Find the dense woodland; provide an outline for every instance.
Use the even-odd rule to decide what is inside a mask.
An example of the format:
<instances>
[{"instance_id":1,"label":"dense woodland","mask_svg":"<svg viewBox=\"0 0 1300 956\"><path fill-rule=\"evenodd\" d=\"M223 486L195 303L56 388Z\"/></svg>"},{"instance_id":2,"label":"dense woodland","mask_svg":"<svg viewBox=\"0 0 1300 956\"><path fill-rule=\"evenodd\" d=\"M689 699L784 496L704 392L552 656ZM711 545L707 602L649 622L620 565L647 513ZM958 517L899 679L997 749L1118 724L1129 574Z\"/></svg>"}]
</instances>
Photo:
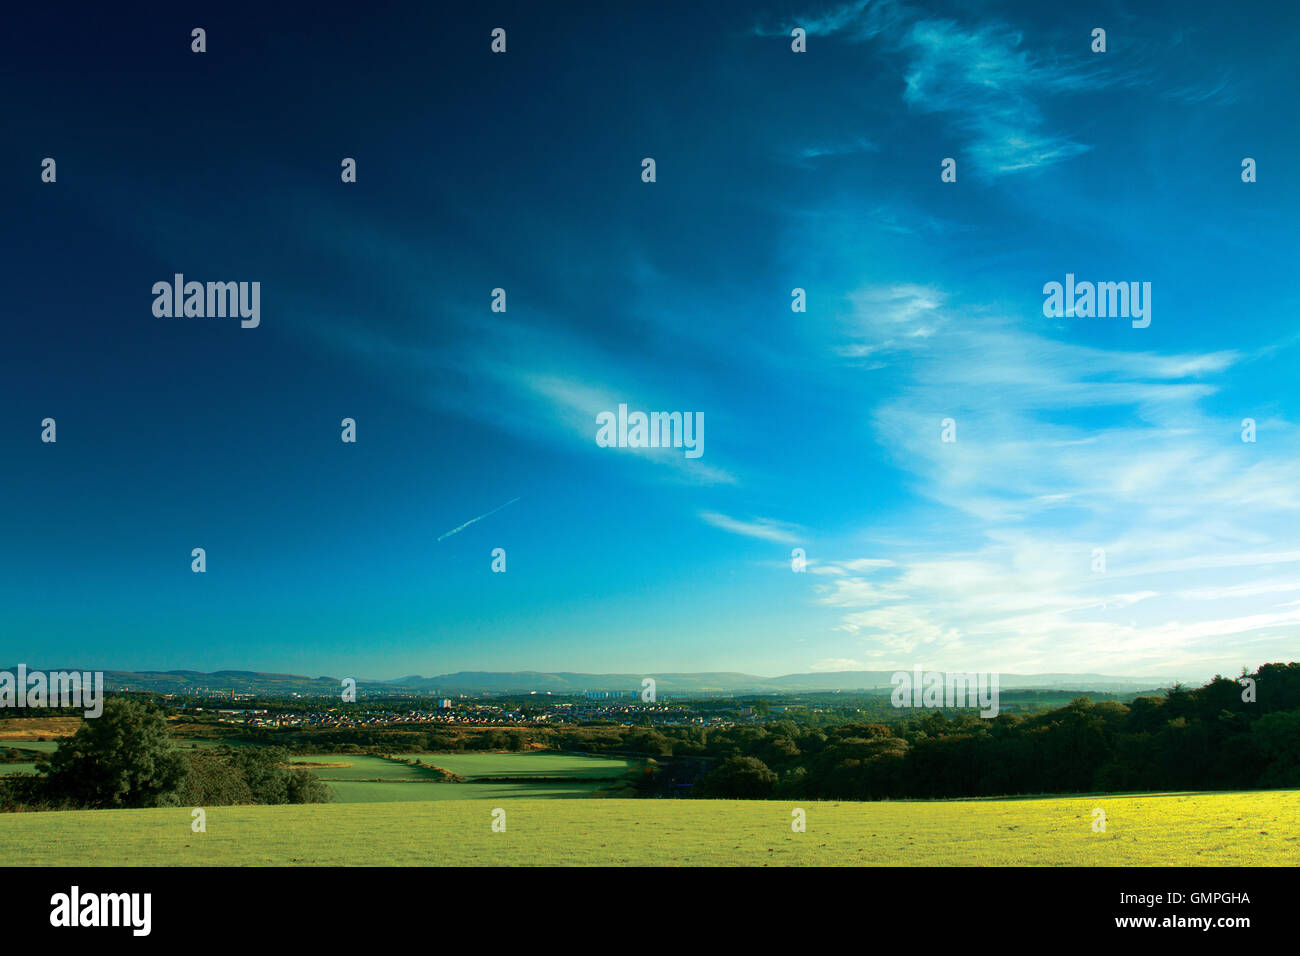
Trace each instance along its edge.
<instances>
[{"instance_id":1,"label":"dense woodland","mask_svg":"<svg viewBox=\"0 0 1300 956\"><path fill-rule=\"evenodd\" d=\"M1247 689L1236 680L1217 678L1201 689L1175 688L1162 697L1140 697L1128 704L1077 699L1066 707L1031 716L1005 715L990 719L934 713L896 726L848 723L827 731L773 722L760 730L742 728L734 739L711 740L710 749L721 759L692 789L693 796L772 797L839 799L927 798L1048 793L1240 789L1300 786L1300 663L1265 665L1255 675L1255 701L1242 700Z\"/></svg>"}]
</instances>

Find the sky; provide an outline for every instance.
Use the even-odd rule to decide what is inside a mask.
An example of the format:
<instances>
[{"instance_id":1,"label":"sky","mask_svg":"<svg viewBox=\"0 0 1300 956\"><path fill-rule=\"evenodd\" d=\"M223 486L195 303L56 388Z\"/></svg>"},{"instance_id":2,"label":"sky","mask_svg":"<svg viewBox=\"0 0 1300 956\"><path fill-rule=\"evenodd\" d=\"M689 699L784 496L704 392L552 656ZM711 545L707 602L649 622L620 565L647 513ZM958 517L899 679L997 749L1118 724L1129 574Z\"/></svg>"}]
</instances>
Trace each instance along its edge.
<instances>
[{"instance_id":1,"label":"sky","mask_svg":"<svg viewBox=\"0 0 1300 956\"><path fill-rule=\"evenodd\" d=\"M852 3L312 6L311 17L241 4L135 12L17 8L3 37L5 301L0 369L0 663L126 669L240 669L368 678L474 670L781 673L918 667L1011 673L1082 672L1195 679L1294 658L1300 631L1300 450L1297 323L1296 6L1101 2L1071 13L1040 3ZM153 285L179 273L189 281L260 281L260 321L155 315ZM598 445L596 416L619 408L703 415L703 452ZM1150 320L1044 315L1044 284L1076 280L1150 283ZM193 27L206 30L206 52L191 52Z\"/></svg>"}]
</instances>

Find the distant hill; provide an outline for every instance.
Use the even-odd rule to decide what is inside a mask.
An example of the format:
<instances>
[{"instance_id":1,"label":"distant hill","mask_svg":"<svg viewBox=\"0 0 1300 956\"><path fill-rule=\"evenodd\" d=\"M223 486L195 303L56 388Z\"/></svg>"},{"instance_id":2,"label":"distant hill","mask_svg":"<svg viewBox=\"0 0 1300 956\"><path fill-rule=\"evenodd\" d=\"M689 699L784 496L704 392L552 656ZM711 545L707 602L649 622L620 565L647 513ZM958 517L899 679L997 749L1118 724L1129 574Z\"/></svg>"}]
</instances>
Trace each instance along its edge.
<instances>
[{"instance_id":1,"label":"distant hill","mask_svg":"<svg viewBox=\"0 0 1300 956\"><path fill-rule=\"evenodd\" d=\"M330 677L313 678L297 675L236 670L205 672L186 670L158 671L127 671L109 670L104 672L105 686L110 690L129 690L162 693L297 693L307 695L333 695L339 692L341 681ZM51 671L70 668L41 668ZM12 666L6 669L12 672L16 669Z\"/></svg>"},{"instance_id":2,"label":"distant hill","mask_svg":"<svg viewBox=\"0 0 1300 956\"><path fill-rule=\"evenodd\" d=\"M585 691L640 691L644 677L654 677L658 692L673 694L854 691L892 688L892 671L846 671L787 675L769 678L736 672L630 674L603 674L523 672L460 672L428 678L403 678L402 683L409 687L449 693L517 693L524 692L581 693ZM1174 680L1166 677L1117 677L1093 674L1055 674L1025 675L1003 674L998 677L1001 689L1064 689L1121 691L1169 686Z\"/></svg>"},{"instance_id":3,"label":"distant hill","mask_svg":"<svg viewBox=\"0 0 1300 956\"><path fill-rule=\"evenodd\" d=\"M999 675L999 689L1061 689L1116 690L1147 689L1172 685L1176 681L1169 677L1119 677L1094 674L1074 674L1056 673L1023 675L1003 673ZM815 691L856 690L893 688L892 678L896 670L884 671L845 671L787 675L766 680L765 683L779 690L792 691Z\"/></svg>"},{"instance_id":4,"label":"distant hill","mask_svg":"<svg viewBox=\"0 0 1300 956\"><path fill-rule=\"evenodd\" d=\"M889 690L893 671L847 671L795 674L769 678L736 672L628 674L591 674L571 672L461 672L428 677L411 675L391 680L357 679L357 689L370 693L416 693L426 695L551 693L566 695L608 692L641 692L644 677L653 677L660 695L727 695L745 693L776 693ZM187 694L298 694L306 696L336 696L340 690L342 677L296 675L235 670L204 672L185 670L157 671L113 671L104 671L107 689ZM1000 674L999 689L1048 689L1121 692L1166 687L1175 683L1172 677L1119 677L1094 674Z\"/></svg>"}]
</instances>

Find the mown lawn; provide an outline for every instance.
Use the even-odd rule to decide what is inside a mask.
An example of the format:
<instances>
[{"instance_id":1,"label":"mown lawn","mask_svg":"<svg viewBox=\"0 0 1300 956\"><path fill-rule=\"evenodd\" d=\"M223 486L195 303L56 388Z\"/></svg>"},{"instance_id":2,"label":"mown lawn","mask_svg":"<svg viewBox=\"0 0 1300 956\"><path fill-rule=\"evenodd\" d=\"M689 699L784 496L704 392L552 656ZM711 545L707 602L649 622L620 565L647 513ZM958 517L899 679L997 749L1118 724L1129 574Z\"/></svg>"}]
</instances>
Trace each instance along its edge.
<instances>
[{"instance_id":1,"label":"mown lawn","mask_svg":"<svg viewBox=\"0 0 1300 956\"><path fill-rule=\"evenodd\" d=\"M821 803L678 800L505 800L506 833L492 832L492 800L208 808L206 833L192 833L189 808L171 809L0 814L0 858L8 865L438 865L442 864L567 865L1082 865L1087 866L1300 864L1300 790L935 802ZM791 810L800 805L807 813L807 833L791 832ZM1093 832L1094 807L1106 811L1106 832Z\"/></svg>"}]
</instances>

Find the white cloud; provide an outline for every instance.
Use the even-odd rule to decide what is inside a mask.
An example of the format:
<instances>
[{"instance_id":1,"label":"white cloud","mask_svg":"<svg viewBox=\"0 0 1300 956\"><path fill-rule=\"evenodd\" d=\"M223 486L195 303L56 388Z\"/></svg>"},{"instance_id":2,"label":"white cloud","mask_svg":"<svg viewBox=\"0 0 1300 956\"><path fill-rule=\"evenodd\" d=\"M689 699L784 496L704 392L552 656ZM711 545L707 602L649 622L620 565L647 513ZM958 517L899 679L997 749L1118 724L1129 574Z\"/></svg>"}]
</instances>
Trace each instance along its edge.
<instances>
[{"instance_id":1,"label":"white cloud","mask_svg":"<svg viewBox=\"0 0 1300 956\"><path fill-rule=\"evenodd\" d=\"M798 529L794 526L763 518L758 518L747 521L738 520L717 512L701 511L698 516L707 524L735 534L781 543L794 544L800 539L795 535Z\"/></svg>"},{"instance_id":2,"label":"white cloud","mask_svg":"<svg viewBox=\"0 0 1300 956\"><path fill-rule=\"evenodd\" d=\"M913 666L918 655L942 667L1012 672L1077 671L1140 674L1224 670L1287 653L1300 616L1284 609L1260 612L1258 595L1300 591L1300 578L1283 574L1300 556L1289 544L1300 537L1300 428L1272 418L1268 444L1240 442L1240 415L1214 417L1206 402L1251 357L1231 350L1166 356L1143 350L1102 349L1053 340L985 309L956 305L940 289L897 284L858 291L844 336L869 349L900 376L896 389L877 395L867 419L871 439L884 446L912 492L932 503L939 531L910 529L907 540L887 551L893 566L877 567L878 556L824 561L823 576L810 582L815 603L840 612L837 628L861 638L865 654L886 666ZM907 337L898 331L918 322L939 330L932 338ZM957 422L957 442L941 442L941 419ZM1105 572L1092 572L1094 548L1105 550ZM845 356L843 341L830 348Z\"/></svg>"},{"instance_id":3,"label":"white cloud","mask_svg":"<svg viewBox=\"0 0 1300 956\"><path fill-rule=\"evenodd\" d=\"M921 10L892 0L858 0L754 31L763 36L787 36L792 25L804 27L810 37L837 36L852 42L874 41L884 53L902 59L903 100L917 112L941 116L968 140L959 154L987 179L1064 162L1092 149L1068 131L1057 128L1044 116L1041 103L1057 95L1097 89L1140 89L1177 102L1195 104L1211 99L1230 104L1234 98L1226 77L1215 80L1190 79L1183 85L1160 89L1169 78L1139 66L1132 50L1127 71L1118 71L1103 58L1053 57L1041 34L1029 45L1022 32L996 20L969 22L929 17Z\"/></svg>"}]
</instances>

